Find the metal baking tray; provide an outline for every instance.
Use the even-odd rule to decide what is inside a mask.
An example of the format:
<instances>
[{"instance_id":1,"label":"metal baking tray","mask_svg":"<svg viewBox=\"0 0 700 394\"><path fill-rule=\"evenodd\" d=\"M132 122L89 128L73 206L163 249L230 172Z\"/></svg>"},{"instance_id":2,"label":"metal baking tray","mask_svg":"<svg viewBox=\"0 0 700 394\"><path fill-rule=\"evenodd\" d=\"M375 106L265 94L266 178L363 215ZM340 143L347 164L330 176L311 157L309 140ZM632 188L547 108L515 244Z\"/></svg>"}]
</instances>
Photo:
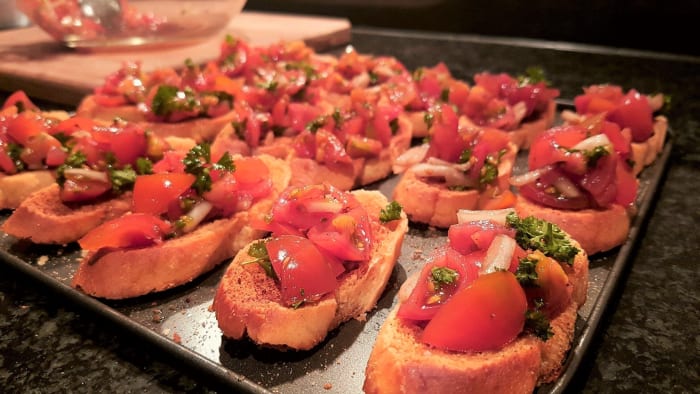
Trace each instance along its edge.
<instances>
[{"instance_id":1,"label":"metal baking tray","mask_svg":"<svg viewBox=\"0 0 700 394\"><path fill-rule=\"evenodd\" d=\"M79 249L76 244L60 246L42 246L19 240L0 232L0 260L36 279L45 286L65 296L66 302L72 302L89 309L113 322L125 331L144 339L159 347L197 371L237 391L257 393L361 393L365 366L380 326L396 301L396 293L407 276L419 269L426 254L446 239L446 231L412 224L403 244L400 257L377 307L367 315L366 321L349 321L330 333L322 343L310 351L281 351L259 347L246 340L236 341L223 338L210 308L216 287L228 263L224 262L218 268L189 284L161 293L118 302L94 299L70 287L70 281L78 265ZM641 174L637 214L633 220L629 237L625 244L610 252L592 256L590 263L590 282L586 304L579 310L574 341L562 374L556 382L536 389L538 394L562 393L573 376L594 335L637 240L640 230L646 221L669 160L672 142L669 138L659 158ZM389 196L398 179L393 177L371 186ZM524 169L525 153L521 151L515 169L516 173ZM10 212L5 210L0 217L0 222L5 220Z\"/></svg>"}]
</instances>

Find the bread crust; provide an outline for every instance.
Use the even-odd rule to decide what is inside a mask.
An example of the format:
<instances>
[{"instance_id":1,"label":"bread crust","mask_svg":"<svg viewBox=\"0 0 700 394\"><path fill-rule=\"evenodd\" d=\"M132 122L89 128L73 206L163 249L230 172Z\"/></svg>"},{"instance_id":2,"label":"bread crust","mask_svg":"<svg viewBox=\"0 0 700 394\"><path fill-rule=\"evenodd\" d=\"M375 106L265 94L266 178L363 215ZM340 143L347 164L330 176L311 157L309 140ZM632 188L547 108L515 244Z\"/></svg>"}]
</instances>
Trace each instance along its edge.
<instances>
[{"instance_id":1,"label":"bread crust","mask_svg":"<svg viewBox=\"0 0 700 394\"><path fill-rule=\"evenodd\" d=\"M40 170L36 171L29 171L11 175L0 174L0 209L15 209L27 198L33 193L45 187L55 183L55 172L47 170Z\"/></svg>"},{"instance_id":2,"label":"bread crust","mask_svg":"<svg viewBox=\"0 0 700 394\"><path fill-rule=\"evenodd\" d=\"M131 191L116 197L89 204L76 205L64 203L61 199L59 185L54 182L26 198L8 218L1 227L3 231L15 237L26 239L38 244L64 244L76 241L92 229L104 222L122 215L129 211L131 207Z\"/></svg>"},{"instance_id":3,"label":"bread crust","mask_svg":"<svg viewBox=\"0 0 700 394\"><path fill-rule=\"evenodd\" d=\"M631 142L631 160L634 162L633 171L636 176L647 166L648 166L654 162L663 149L665 143L668 127L668 119L664 116L657 116L654 118L653 129L653 133L650 138L643 142Z\"/></svg>"},{"instance_id":4,"label":"bread crust","mask_svg":"<svg viewBox=\"0 0 700 394\"><path fill-rule=\"evenodd\" d=\"M127 105L112 107L107 107L97 104L94 95L88 95L80 103L77 110L77 115L86 117L103 122L110 123L116 118L120 118L129 122L137 124L146 130L151 131L161 137L180 137L193 139L197 142L210 141L228 124L236 119L235 111L230 111L223 115L213 118L198 118L186 120L179 122L159 122L149 121L143 112L136 105Z\"/></svg>"},{"instance_id":5,"label":"bread crust","mask_svg":"<svg viewBox=\"0 0 700 394\"><path fill-rule=\"evenodd\" d=\"M287 164L283 161L266 156L259 156L268 166L272 178L273 188L271 195L257 202L247 211L241 211L228 218L221 219L202 225L186 235L168 240L158 245L145 248L91 252L82 259L72 282L73 286L92 296L110 299L130 298L168 289L187 283L217 266L250 242L263 236L265 232L252 228L249 218L267 213L276 197L287 185L291 176Z\"/></svg>"},{"instance_id":6,"label":"bread crust","mask_svg":"<svg viewBox=\"0 0 700 394\"><path fill-rule=\"evenodd\" d=\"M240 339L245 335L258 344L302 350L311 349L323 340L329 331L351 318L364 320L366 312L373 308L384 289L398 257L403 239L408 227L407 217L403 213L401 219L383 225L376 220L371 220L374 239L370 261L359 268L342 276L340 286L334 293L325 295L319 302L305 304L295 309L282 305L280 291L274 281L268 277L258 264L240 264L255 259L247 254L249 246L238 253L229 266L216 292L213 306L219 326L226 337ZM381 209L389 202L377 191L356 190L352 192L366 209L370 218L377 218Z\"/></svg>"},{"instance_id":7,"label":"bread crust","mask_svg":"<svg viewBox=\"0 0 700 394\"><path fill-rule=\"evenodd\" d=\"M400 203L408 215L411 221L425 223L437 227L445 228L457 223L457 211L461 209L476 210L484 193L494 193L494 187L489 187L482 191L474 189L459 191L449 189L441 183L427 182L419 178L409 166L401 177L393 192L393 199ZM502 157L498 167L498 178L496 182L496 190L509 190L508 181L511 175L517 152L517 147L513 144L509 144L507 153Z\"/></svg>"},{"instance_id":8,"label":"bread crust","mask_svg":"<svg viewBox=\"0 0 700 394\"><path fill-rule=\"evenodd\" d=\"M624 243L628 236L630 228L630 218L625 207L615 204L605 209L564 210L546 207L532 202L521 196L517 196L515 207L517 214L522 217L533 216L556 224L578 242L589 255L609 250Z\"/></svg>"},{"instance_id":9,"label":"bread crust","mask_svg":"<svg viewBox=\"0 0 700 394\"><path fill-rule=\"evenodd\" d=\"M532 393L536 385L555 380L561 372L563 361L571 345L579 306L578 300L585 301L588 284L588 257L583 250L575 258L572 265L562 264L573 287L572 301L565 310L550 321L553 335L546 343L528 334L522 335L499 350L476 353L464 353L445 351L433 348L418 341L421 329L414 325L407 324L397 317L398 304L391 312L380 330L369 358L365 373L364 391L368 394L413 393Z\"/></svg>"}]
</instances>

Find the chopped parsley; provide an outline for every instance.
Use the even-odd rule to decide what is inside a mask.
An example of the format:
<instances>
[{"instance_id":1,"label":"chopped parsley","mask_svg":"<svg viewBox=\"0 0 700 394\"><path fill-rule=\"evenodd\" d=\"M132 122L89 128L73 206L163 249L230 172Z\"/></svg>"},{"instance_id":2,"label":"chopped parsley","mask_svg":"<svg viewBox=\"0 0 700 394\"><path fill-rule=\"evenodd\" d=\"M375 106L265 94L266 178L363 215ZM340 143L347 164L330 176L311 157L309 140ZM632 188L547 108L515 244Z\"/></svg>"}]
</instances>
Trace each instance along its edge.
<instances>
[{"instance_id":1,"label":"chopped parsley","mask_svg":"<svg viewBox=\"0 0 700 394\"><path fill-rule=\"evenodd\" d=\"M270 258L268 252L266 248L266 244L265 240L259 240L250 245L248 251L248 255L254 258L253 260L246 261L241 264L245 265L255 263L257 263L264 270L267 276L275 280L278 279L276 274L272 266Z\"/></svg>"},{"instance_id":2,"label":"chopped parsley","mask_svg":"<svg viewBox=\"0 0 700 394\"><path fill-rule=\"evenodd\" d=\"M87 159L86 155L81 151L74 151L65 159L64 163L59 166L56 171L57 173L57 183L62 187L66 179L64 173L66 169L73 168L81 168L86 163Z\"/></svg>"},{"instance_id":3,"label":"chopped parsley","mask_svg":"<svg viewBox=\"0 0 700 394\"><path fill-rule=\"evenodd\" d=\"M449 88L446 88L442 89L440 97L441 101L446 102L450 101L449 100Z\"/></svg>"},{"instance_id":4,"label":"chopped parsley","mask_svg":"<svg viewBox=\"0 0 700 394\"><path fill-rule=\"evenodd\" d=\"M379 78L377 74L372 71L370 71L368 72L369 78L369 82L370 86L373 86L379 83Z\"/></svg>"},{"instance_id":5,"label":"chopped parsley","mask_svg":"<svg viewBox=\"0 0 700 394\"><path fill-rule=\"evenodd\" d=\"M521 219L514 213L509 213L506 219L507 226L516 229L516 234L515 238L517 242L523 249L538 250L550 257L560 262L565 262L569 264L573 264L574 257L579 253L579 249L573 246L567 236L559 227L552 223L531 216Z\"/></svg>"},{"instance_id":6,"label":"chopped parsley","mask_svg":"<svg viewBox=\"0 0 700 394\"><path fill-rule=\"evenodd\" d=\"M136 161L136 173L140 175L151 174L153 173L153 164L151 160L147 158L142 157L138 157Z\"/></svg>"},{"instance_id":7,"label":"chopped parsley","mask_svg":"<svg viewBox=\"0 0 700 394\"><path fill-rule=\"evenodd\" d=\"M22 146L16 143L8 143L7 145L6 152L12 161L17 171L21 171L25 169L25 165L21 158L21 154L23 150Z\"/></svg>"},{"instance_id":8,"label":"chopped parsley","mask_svg":"<svg viewBox=\"0 0 700 394\"><path fill-rule=\"evenodd\" d=\"M516 279L518 280L522 287L535 287L538 276L536 269L538 261L537 259L528 257L520 259L516 273Z\"/></svg>"},{"instance_id":9,"label":"chopped parsley","mask_svg":"<svg viewBox=\"0 0 700 394\"><path fill-rule=\"evenodd\" d=\"M442 286L446 285L450 285L456 282L459 278L459 274L456 270L446 267L433 267L431 270L431 274L430 278L436 290L439 290Z\"/></svg>"},{"instance_id":10,"label":"chopped parsley","mask_svg":"<svg viewBox=\"0 0 700 394\"><path fill-rule=\"evenodd\" d=\"M107 172L109 178L112 185L112 189L114 193L120 193L127 189L131 189L135 182L137 173L130 164L121 169L117 169L110 165Z\"/></svg>"},{"instance_id":11,"label":"chopped parsley","mask_svg":"<svg viewBox=\"0 0 700 394\"><path fill-rule=\"evenodd\" d=\"M179 111L192 111L198 104L193 91L189 88L185 88L184 90L179 90L176 86L168 85L160 85L152 101L151 106L153 113L158 116L167 116Z\"/></svg>"},{"instance_id":12,"label":"chopped parsley","mask_svg":"<svg viewBox=\"0 0 700 394\"><path fill-rule=\"evenodd\" d=\"M587 167L592 168L596 166L599 159L610 154L606 147L601 145L602 146L597 146L592 150L587 150L583 152L584 155L587 161Z\"/></svg>"},{"instance_id":13,"label":"chopped parsley","mask_svg":"<svg viewBox=\"0 0 700 394\"><path fill-rule=\"evenodd\" d=\"M416 82L418 82L423 78L425 69L422 67L418 68L412 73L412 79Z\"/></svg>"},{"instance_id":14,"label":"chopped parsley","mask_svg":"<svg viewBox=\"0 0 700 394\"><path fill-rule=\"evenodd\" d=\"M324 126L326 120L326 116L320 116L315 119L307 124L306 129L312 133L316 133L318 130Z\"/></svg>"},{"instance_id":15,"label":"chopped parsley","mask_svg":"<svg viewBox=\"0 0 700 394\"><path fill-rule=\"evenodd\" d=\"M522 88L522 86L534 84L542 82L548 86L550 85L549 81L545 77L544 70L540 67L533 67L529 67L525 70L525 74L517 76L518 83Z\"/></svg>"},{"instance_id":16,"label":"chopped parsley","mask_svg":"<svg viewBox=\"0 0 700 394\"><path fill-rule=\"evenodd\" d=\"M472 150L470 149L466 149L461 152L457 162L460 164L468 163L472 156Z\"/></svg>"},{"instance_id":17,"label":"chopped parsley","mask_svg":"<svg viewBox=\"0 0 700 394\"><path fill-rule=\"evenodd\" d=\"M543 300L535 300L535 309L528 309L525 314L525 330L531 333L545 342L554 335L549 319L547 317L540 309L543 305Z\"/></svg>"},{"instance_id":18,"label":"chopped parsley","mask_svg":"<svg viewBox=\"0 0 700 394\"><path fill-rule=\"evenodd\" d=\"M344 119L341 112L339 108L335 108L333 114L332 113L332 118L335 124L335 129L340 129L344 121Z\"/></svg>"},{"instance_id":19,"label":"chopped parsley","mask_svg":"<svg viewBox=\"0 0 700 394\"><path fill-rule=\"evenodd\" d=\"M395 220L399 219L401 215L402 209L401 205L395 201L391 201L385 208L381 209L379 219L382 223L386 223Z\"/></svg>"},{"instance_id":20,"label":"chopped parsley","mask_svg":"<svg viewBox=\"0 0 700 394\"><path fill-rule=\"evenodd\" d=\"M207 143L201 143L192 148L186 155L183 161L185 168L185 172L189 173L195 176L195 181L192 186L200 196L207 191L211 190L212 179L210 173L211 169L231 172L235 170L235 164L227 151L216 163L211 163L210 145Z\"/></svg>"}]
</instances>

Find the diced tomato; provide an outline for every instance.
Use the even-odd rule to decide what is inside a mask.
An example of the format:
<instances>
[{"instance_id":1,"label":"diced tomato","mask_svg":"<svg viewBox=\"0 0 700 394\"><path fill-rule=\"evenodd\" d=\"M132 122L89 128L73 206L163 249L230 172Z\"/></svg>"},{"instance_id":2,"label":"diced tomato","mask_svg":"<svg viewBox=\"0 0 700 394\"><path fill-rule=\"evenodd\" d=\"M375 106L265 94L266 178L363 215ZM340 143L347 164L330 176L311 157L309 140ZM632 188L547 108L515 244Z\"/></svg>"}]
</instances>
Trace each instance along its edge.
<instances>
[{"instance_id":1,"label":"diced tomato","mask_svg":"<svg viewBox=\"0 0 700 394\"><path fill-rule=\"evenodd\" d=\"M525 321L525 312L527 308L527 300L524 292L513 274L507 271L498 271L481 276L470 284L471 285L460 290L440 309L426 326L421 336L421 341L429 345L443 350L467 352L489 351L499 349L516 338L523 329Z\"/></svg>"},{"instance_id":2,"label":"diced tomato","mask_svg":"<svg viewBox=\"0 0 700 394\"><path fill-rule=\"evenodd\" d=\"M638 189L639 181L635 176L633 172L626 164L621 161L618 161L616 168L617 193L615 199L615 203L625 207L631 206L635 203Z\"/></svg>"},{"instance_id":3,"label":"diced tomato","mask_svg":"<svg viewBox=\"0 0 700 394\"><path fill-rule=\"evenodd\" d=\"M105 174L94 170L85 170L85 174L80 173L76 174L66 172L65 177L66 178L60 190L60 196L62 201L67 202L80 202L94 199L106 193L112 189L112 185Z\"/></svg>"},{"instance_id":4,"label":"diced tomato","mask_svg":"<svg viewBox=\"0 0 700 394\"><path fill-rule=\"evenodd\" d=\"M531 201L535 202L541 205L558 209L565 209L576 210L585 209L591 207L591 203L588 196L583 192L577 197L566 197L560 194L553 186L556 182L557 178L564 177L568 178L563 172L556 168L544 175L535 182L524 185L519 188L519 193L524 197Z\"/></svg>"},{"instance_id":5,"label":"diced tomato","mask_svg":"<svg viewBox=\"0 0 700 394\"><path fill-rule=\"evenodd\" d=\"M282 192L277 202L272 210L272 221L282 223L304 231L314 226L332 219L336 215L344 210L346 206L346 200L338 190L328 185L312 185L301 187L289 187Z\"/></svg>"},{"instance_id":6,"label":"diced tomato","mask_svg":"<svg viewBox=\"0 0 700 394\"><path fill-rule=\"evenodd\" d=\"M361 207L357 207L345 213L338 214L333 219L319 224L308 230L307 237L318 246L331 254L344 261L365 261L369 260L372 247L372 241L371 226L365 209Z\"/></svg>"},{"instance_id":7,"label":"diced tomato","mask_svg":"<svg viewBox=\"0 0 700 394\"><path fill-rule=\"evenodd\" d=\"M450 105L441 105L435 115L435 119L431 130L432 136L430 142L430 150L429 155L453 163L457 162L460 156L468 146L458 132L458 118L454 111Z\"/></svg>"},{"instance_id":8,"label":"diced tomato","mask_svg":"<svg viewBox=\"0 0 700 394\"><path fill-rule=\"evenodd\" d=\"M632 138L634 142L642 142L647 140L653 133L653 112L646 96L639 93L635 90L630 90L618 107L609 114L610 120L619 124L621 128L630 128L632 133Z\"/></svg>"},{"instance_id":9,"label":"diced tomato","mask_svg":"<svg viewBox=\"0 0 700 394\"><path fill-rule=\"evenodd\" d=\"M181 151L165 151L162 159L153 164L153 173L178 172L184 172L185 168L182 160L185 158L186 153Z\"/></svg>"},{"instance_id":10,"label":"diced tomato","mask_svg":"<svg viewBox=\"0 0 700 394\"><path fill-rule=\"evenodd\" d=\"M581 154L576 154L567 150L587 137L587 132L585 128L577 126L564 126L550 129L536 137L531 145L528 157L528 165L531 170L538 169L550 164L561 162L568 163L566 167L577 173L581 173L585 171L586 165L584 158Z\"/></svg>"},{"instance_id":11,"label":"diced tomato","mask_svg":"<svg viewBox=\"0 0 700 394\"><path fill-rule=\"evenodd\" d=\"M138 176L134 185L133 196L133 211L139 213L146 213L154 215L159 215L166 212L170 204L191 187L195 180L194 175L183 173L155 173L157 174L143 175Z\"/></svg>"},{"instance_id":12,"label":"diced tomato","mask_svg":"<svg viewBox=\"0 0 700 394\"><path fill-rule=\"evenodd\" d=\"M6 127L6 132L8 136L12 138L12 140L24 146L28 143L31 138L47 130L41 117L34 113L28 112L23 112L12 118L7 120Z\"/></svg>"},{"instance_id":13,"label":"diced tomato","mask_svg":"<svg viewBox=\"0 0 700 394\"><path fill-rule=\"evenodd\" d=\"M170 224L153 215L142 213L134 213L117 218L104 223L90 231L78 241L82 249L93 251L105 248L136 248L149 246L160 243L172 228Z\"/></svg>"},{"instance_id":14,"label":"diced tomato","mask_svg":"<svg viewBox=\"0 0 700 394\"><path fill-rule=\"evenodd\" d=\"M324 129L320 129L315 134L315 144L316 150L315 158L317 162L322 163L331 164L342 163L347 164L352 162L352 158L348 154L342 141L334 134Z\"/></svg>"},{"instance_id":15,"label":"diced tomato","mask_svg":"<svg viewBox=\"0 0 700 394\"><path fill-rule=\"evenodd\" d=\"M538 251L529 255L528 257L537 261L535 269L537 276L534 287L529 287L525 289L527 297L532 307L534 307L534 300L542 300L544 304L543 312L549 317L554 317L564 310L570 303L573 288L569 281L568 277L559 263L553 259Z\"/></svg>"},{"instance_id":16,"label":"diced tomato","mask_svg":"<svg viewBox=\"0 0 700 394\"><path fill-rule=\"evenodd\" d=\"M448 237L451 247L460 253L465 255L477 250L484 250L488 248L496 235L501 234L506 234L512 237L516 234L514 230L490 221L473 222L461 223L450 226L448 230Z\"/></svg>"},{"instance_id":17,"label":"diced tomato","mask_svg":"<svg viewBox=\"0 0 700 394\"><path fill-rule=\"evenodd\" d=\"M2 108L4 109L13 106L17 107L19 109L20 105L25 110L35 111L39 111L39 109L28 97L24 91L18 90L11 94L5 101Z\"/></svg>"},{"instance_id":18,"label":"diced tomato","mask_svg":"<svg viewBox=\"0 0 700 394\"><path fill-rule=\"evenodd\" d=\"M336 274L334 270L314 244L306 238L289 235L277 236L267 241L266 246L274 271L279 279L283 304L292 305L305 301L314 301L336 289L337 285Z\"/></svg>"},{"instance_id":19,"label":"diced tomato","mask_svg":"<svg viewBox=\"0 0 700 394\"><path fill-rule=\"evenodd\" d=\"M254 193L255 197L259 197L262 195L267 194L271 186L270 179L270 170L262 160L256 157L242 157L235 160L235 170L233 174L240 187Z\"/></svg>"},{"instance_id":20,"label":"diced tomato","mask_svg":"<svg viewBox=\"0 0 700 394\"><path fill-rule=\"evenodd\" d=\"M615 200L617 193L616 178L617 156L612 154L608 154L597 160L595 167L591 168L580 180L579 185L584 189L590 193L597 206L602 207L607 207Z\"/></svg>"},{"instance_id":21,"label":"diced tomato","mask_svg":"<svg viewBox=\"0 0 700 394\"><path fill-rule=\"evenodd\" d=\"M445 303L459 290L467 286L478 277L477 259L483 259L484 253L472 253L467 256L461 254L451 247L443 247L435 252L428 263L424 266L420 273L415 287L409 296L400 306L397 315L403 319L418 321L430 320ZM447 268L457 273L456 279L453 283L436 286L433 277L433 269Z\"/></svg>"},{"instance_id":22,"label":"diced tomato","mask_svg":"<svg viewBox=\"0 0 700 394\"><path fill-rule=\"evenodd\" d=\"M50 130L51 134L56 134L61 133L67 136L71 136L75 132L80 130L85 131L91 132L98 125L92 119L80 117L70 117L70 118L63 120Z\"/></svg>"}]
</instances>

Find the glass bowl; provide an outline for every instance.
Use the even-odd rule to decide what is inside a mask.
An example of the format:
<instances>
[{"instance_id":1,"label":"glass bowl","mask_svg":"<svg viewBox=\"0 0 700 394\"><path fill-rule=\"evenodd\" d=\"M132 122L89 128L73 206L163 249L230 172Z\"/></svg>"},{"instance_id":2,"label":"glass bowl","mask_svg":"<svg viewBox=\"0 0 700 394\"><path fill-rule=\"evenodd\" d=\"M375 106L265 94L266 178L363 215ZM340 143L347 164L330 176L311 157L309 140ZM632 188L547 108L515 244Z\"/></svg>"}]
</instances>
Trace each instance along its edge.
<instances>
[{"instance_id":1,"label":"glass bowl","mask_svg":"<svg viewBox=\"0 0 700 394\"><path fill-rule=\"evenodd\" d=\"M32 21L55 39L72 48L109 48L158 45L183 45L195 43L218 33L226 27L232 19L242 11L247 0L17 0L17 5Z\"/></svg>"}]
</instances>

